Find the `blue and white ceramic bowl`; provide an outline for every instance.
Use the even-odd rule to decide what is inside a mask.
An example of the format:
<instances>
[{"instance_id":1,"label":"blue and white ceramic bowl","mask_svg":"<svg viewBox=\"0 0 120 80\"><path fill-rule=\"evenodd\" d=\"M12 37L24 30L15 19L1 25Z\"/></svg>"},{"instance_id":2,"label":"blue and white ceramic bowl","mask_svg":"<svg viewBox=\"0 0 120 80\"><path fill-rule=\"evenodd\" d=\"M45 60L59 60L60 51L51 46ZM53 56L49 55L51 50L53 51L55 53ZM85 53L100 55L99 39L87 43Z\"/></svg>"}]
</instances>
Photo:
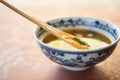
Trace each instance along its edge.
<instances>
[{"instance_id":1,"label":"blue and white ceramic bowl","mask_svg":"<svg viewBox=\"0 0 120 80\"><path fill-rule=\"evenodd\" d=\"M92 30L94 30L107 36L112 42L111 44L105 47L95 49L87 50L78 50L80 51L72 50L66 50L58 49L49 45L48 45L43 42L39 40L39 37L41 37L45 31L45 30L39 27L35 28L34 32L34 36L38 44L45 55L51 60L56 63L61 65L63 67L69 70L77 71L81 70L85 70L101 62L110 56L113 52L120 38L120 30L113 24L109 22L98 19L83 17L66 17L68 18L63 18L51 20L47 22L50 25L57 28L62 28L60 27L69 28L71 26L75 28L77 27L84 28Z\"/></svg>"}]
</instances>

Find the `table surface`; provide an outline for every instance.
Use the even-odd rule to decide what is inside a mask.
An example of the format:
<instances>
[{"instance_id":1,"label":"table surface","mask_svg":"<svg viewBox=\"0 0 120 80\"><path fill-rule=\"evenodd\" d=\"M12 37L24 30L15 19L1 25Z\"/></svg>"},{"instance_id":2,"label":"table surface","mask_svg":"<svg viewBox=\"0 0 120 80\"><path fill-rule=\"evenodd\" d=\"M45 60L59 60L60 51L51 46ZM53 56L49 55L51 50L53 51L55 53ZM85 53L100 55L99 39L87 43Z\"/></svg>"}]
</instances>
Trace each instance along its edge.
<instances>
[{"instance_id":1,"label":"table surface","mask_svg":"<svg viewBox=\"0 0 120 80\"><path fill-rule=\"evenodd\" d=\"M47 58L40 50L37 44L34 39L33 34L33 29L37 26L11 10L4 6L4 5L0 4L0 55L0 80L120 80L120 57L119 59L120 54L119 49L120 51L120 41L117 46L117 47L111 56L103 62L88 70L84 71L79 71L77 72L66 70L59 66L58 64L54 63ZM36 0L36 2L34 2L34 0L29 1L27 0L11 0L11 4L12 3L18 7L26 12L36 16L37 17L42 20L45 21L55 18L73 16L86 16L103 19L108 20L112 22L118 26L120 29L120 1L118 0L93 0L96 2L90 2L90 0L76 0L76 2L73 1L75 0L68 1L70 0L63 1L65 0L55 0L51 1L43 0ZM64 4L59 4L62 3Z\"/></svg>"}]
</instances>

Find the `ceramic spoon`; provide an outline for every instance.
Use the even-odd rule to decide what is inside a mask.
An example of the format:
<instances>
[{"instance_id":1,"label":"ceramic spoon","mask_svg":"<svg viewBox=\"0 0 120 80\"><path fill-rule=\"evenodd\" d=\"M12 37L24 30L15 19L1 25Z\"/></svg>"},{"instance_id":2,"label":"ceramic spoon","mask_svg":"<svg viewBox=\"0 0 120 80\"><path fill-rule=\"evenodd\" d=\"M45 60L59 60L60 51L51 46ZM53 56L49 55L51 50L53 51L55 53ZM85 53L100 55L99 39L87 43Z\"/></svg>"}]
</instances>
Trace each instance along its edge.
<instances>
[{"instance_id":1,"label":"ceramic spoon","mask_svg":"<svg viewBox=\"0 0 120 80\"><path fill-rule=\"evenodd\" d=\"M13 10L27 19L31 21L41 27L45 30L57 37L61 39L67 43L71 45L76 48L81 49L88 49L90 47L89 44L77 37L62 31L53 27L49 25L44 22L43 22L36 18L32 16L27 14L21 10L16 8L16 7L12 5L8 2L5 0L0 0L0 2L7 6L8 7Z\"/></svg>"}]
</instances>

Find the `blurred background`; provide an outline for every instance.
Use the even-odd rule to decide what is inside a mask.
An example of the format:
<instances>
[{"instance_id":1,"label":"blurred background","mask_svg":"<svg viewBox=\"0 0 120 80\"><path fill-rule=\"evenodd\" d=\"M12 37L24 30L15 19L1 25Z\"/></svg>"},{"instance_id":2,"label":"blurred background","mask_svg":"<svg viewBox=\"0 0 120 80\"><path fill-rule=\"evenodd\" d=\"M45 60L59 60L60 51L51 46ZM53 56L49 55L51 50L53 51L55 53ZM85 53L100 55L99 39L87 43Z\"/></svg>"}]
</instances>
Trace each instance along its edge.
<instances>
[{"instance_id":1,"label":"blurred background","mask_svg":"<svg viewBox=\"0 0 120 80\"><path fill-rule=\"evenodd\" d=\"M113 18L116 22L117 21L116 17L117 18L119 17L118 13L119 15L120 5L120 0L24 0L26 1L20 0L7 0L12 3L21 9L22 9L27 12L34 15L39 18L45 20L47 20L53 18L59 17L74 16L84 16L97 17L107 19L113 20Z\"/></svg>"},{"instance_id":2,"label":"blurred background","mask_svg":"<svg viewBox=\"0 0 120 80\"><path fill-rule=\"evenodd\" d=\"M58 80L56 76L57 75L57 71L52 71L56 73L56 75L54 73L48 73L54 68L55 68L55 70L57 65L51 62L42 54L34 40L33 33L32 35L33 30L36 26L36 25L27 20L8 8L1 4L0 5L0 80L54 80L55 78ZM115 24L120 28L120 0L5 0L8 1L20 9L38 18L43 21L51 20L51 19L63 17L85 16L90 17L99 18L101 19L108 20ZM96 70L94 73L93 71L93 75L97 75L101 77L92 77L92 80L103 80L116 80L120 79L120 73L116 72L112 72L112 70L120 67L119 63L115 68L115 66L108 68L109 66L108 62L111 64L115 64L118 59L117 57L119 52L118 47L120 47L120 43L115 51L114 58L113 56L107 60L108 61L99 65L101 68L97 71L100 74L96 74ZM66 79L70 80L73 78L63 78L64 80ZM44 64L46 60L50 64ZM51 74L52 78L51 77L47 77ZM104 65L106 65L106 67L101 67ZM108 76L107 77L102 75L103 74ZM115 60L111 60L115 58L117 59ZM59 75L64 72L59 73L58 71ZM82 78L82 79L86 80L83 78ZM42 73L45 72L44 74ZM72 77L75 75L71 76Z\"/></svg>"}]
</instances>

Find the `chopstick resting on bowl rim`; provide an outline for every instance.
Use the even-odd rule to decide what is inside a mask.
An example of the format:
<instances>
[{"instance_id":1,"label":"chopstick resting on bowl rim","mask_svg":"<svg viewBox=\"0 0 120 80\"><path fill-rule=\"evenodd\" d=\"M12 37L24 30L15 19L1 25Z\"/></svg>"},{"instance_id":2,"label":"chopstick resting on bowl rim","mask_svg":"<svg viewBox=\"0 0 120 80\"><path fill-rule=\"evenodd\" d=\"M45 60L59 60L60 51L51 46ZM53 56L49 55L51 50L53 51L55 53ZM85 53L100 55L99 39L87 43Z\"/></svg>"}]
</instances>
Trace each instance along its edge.
<instances>
[{"instance_id":1,"label":"chopstick resting on bowl rim","mask_svg":"<svg viewBox=\"0 0 120 80\"><path fill-rule=\"evenodd\" d=\"M30 21L36 24L41 27L45 30L49 32L55 36L61 39L67 43L78 49L88 49L90 46L88 43L75 36L72 35L60 30L53 27L52 27L46 23L41 21L38 19L32 16L27 14L14 6L9 3L5 0L0 0L1 4L2 3L11 9L16 12Z\"/></svg>"}]
</instances>

